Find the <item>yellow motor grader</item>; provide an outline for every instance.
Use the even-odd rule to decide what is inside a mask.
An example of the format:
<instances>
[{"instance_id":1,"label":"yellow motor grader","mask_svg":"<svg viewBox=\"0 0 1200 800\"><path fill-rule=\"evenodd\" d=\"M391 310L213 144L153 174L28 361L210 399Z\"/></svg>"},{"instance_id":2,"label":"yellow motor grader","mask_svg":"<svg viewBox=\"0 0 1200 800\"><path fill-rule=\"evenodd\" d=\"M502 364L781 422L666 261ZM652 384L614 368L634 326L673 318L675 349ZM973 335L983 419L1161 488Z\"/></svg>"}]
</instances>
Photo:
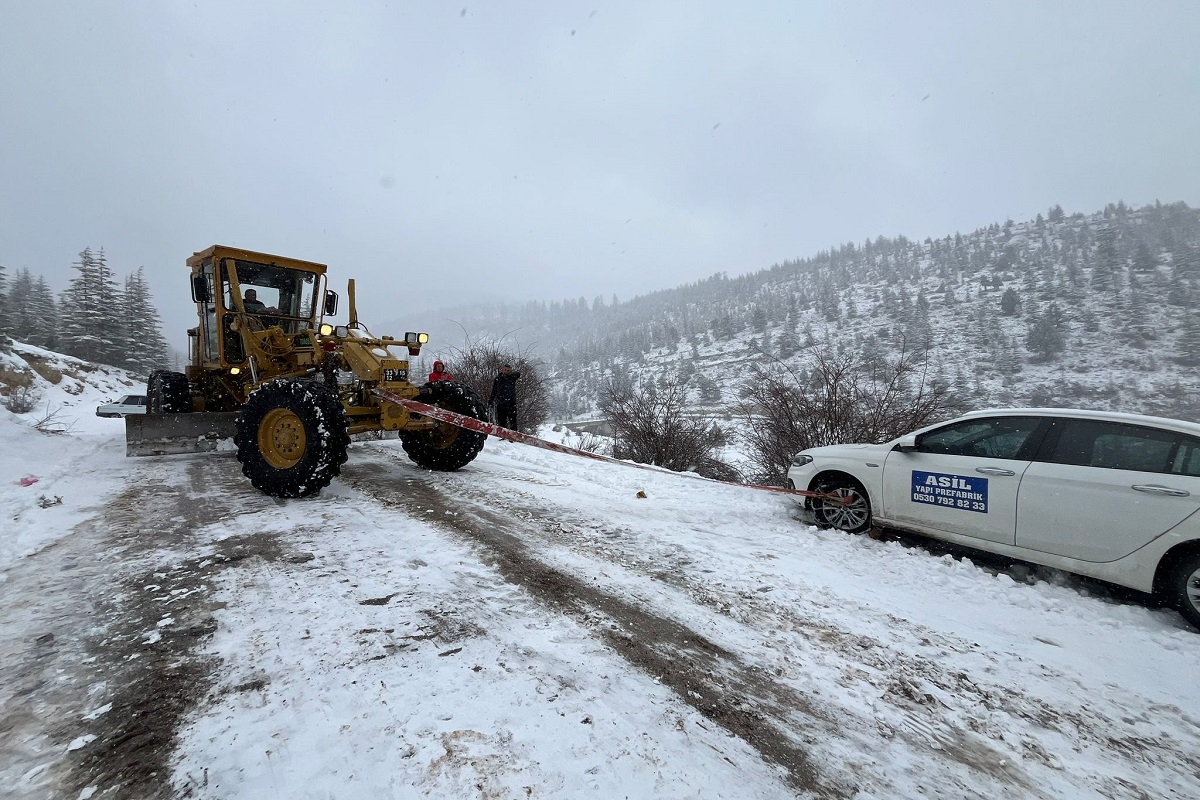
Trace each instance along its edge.
<instances>
[{"instance_id":1,"label":"yellow motor grader","mask_svg":"<svg viewBox=\"0 0 1200 800\"><path fill-rule=\"evenodd\" d=\"M148 376L148 414L127 416L127 455L156 455L218 449L218 442L232 437L243 472L262 492L279 497L300 497L317 493L340 472L352 433L398 431L403 448L417 465L434 470L457 470L476 458L487 435L424 416L386 397L413 400L467 417L486 420L486 407L470 388L453 382L414 384L410 379L408 358L418 355L429 336L411 331L401 339L372 336L357 318L353 279L348 284L349 323L336 327L322 321L337 312L338 294L327 288L324 264L216 245L190 256L191 288L200 323L189 331L190 363L185 372L157 371Z\"/></svg>"}]
</instances>

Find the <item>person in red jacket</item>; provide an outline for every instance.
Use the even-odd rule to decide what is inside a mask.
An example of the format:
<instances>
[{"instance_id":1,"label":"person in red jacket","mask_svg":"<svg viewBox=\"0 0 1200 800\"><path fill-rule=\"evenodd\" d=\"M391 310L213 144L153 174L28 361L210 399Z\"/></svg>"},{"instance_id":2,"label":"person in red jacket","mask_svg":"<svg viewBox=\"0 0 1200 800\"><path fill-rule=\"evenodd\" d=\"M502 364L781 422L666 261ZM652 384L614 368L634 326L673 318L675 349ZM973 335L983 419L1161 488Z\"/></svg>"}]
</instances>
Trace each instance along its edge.
<instances>
[{"instance_id":1,"label":"person in red jacket","mask_svg":"<svg viewBox=\"0 0 1200 800\"><path fill-rule=\"evenodd\" d=\"M436 359L433 365L433 370L430 374L428 379L430 382L445 381L453 381L453 375L446 370L444 363Z\"/></svg>"}]
</instances>

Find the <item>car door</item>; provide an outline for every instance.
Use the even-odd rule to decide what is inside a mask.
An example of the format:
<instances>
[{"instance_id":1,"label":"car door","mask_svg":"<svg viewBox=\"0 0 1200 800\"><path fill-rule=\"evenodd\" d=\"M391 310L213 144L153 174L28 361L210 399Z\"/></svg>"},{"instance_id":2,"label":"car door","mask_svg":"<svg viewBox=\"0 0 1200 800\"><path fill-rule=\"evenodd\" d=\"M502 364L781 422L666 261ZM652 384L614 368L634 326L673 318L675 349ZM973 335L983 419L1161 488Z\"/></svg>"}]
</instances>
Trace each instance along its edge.
<instances>
[{"instance_id":1,"label":"car door","mask_svg":"<svg viewBox=\"0 0 1200 800\"><path fill-rule=\"evenodd\" d=\"M1088 419L1064 419L1057 422L1042 451L1026 472L1020 488L1017 511L1018 546L1092 562L1108 562L1124 557L1158 537L1200 510L1200 439L1168 430L1141 425Z\"/></svg>"},{"instance_id":2,"label":"car door","mask_svg":"<svg viewBox=\"0 0 1200 800\"><path fill-rule=\"evenodd\" d=\"M1048 423L1038 416L1012 416L977 417L955 422L917 435L914 447L892 450L885 459L883 477L883 516L897 522L1009 544L1015 543L1018 486Z\"/></svg>"}]
</instances>

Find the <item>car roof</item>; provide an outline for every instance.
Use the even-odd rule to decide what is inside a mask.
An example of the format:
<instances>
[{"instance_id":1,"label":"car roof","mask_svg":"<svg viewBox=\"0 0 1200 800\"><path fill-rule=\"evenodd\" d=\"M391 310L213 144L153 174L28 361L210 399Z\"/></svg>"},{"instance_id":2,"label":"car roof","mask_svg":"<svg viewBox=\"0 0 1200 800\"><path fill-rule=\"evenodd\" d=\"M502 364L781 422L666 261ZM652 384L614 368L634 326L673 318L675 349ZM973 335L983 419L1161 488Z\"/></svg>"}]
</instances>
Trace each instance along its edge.
<instances>
[{"instance_id":1,"label":"car roof","mask_svg":"<svg viewBox=\"0 0 1200 800\"><path fill-rule=\"evenodd\" d=\"M1183 420L1122 412L1061 408L990 408L973 411L963 415L958 419L965 419L985 416L1008 415L1041 416L1098 420L1131 424L1138 424L1170 429L1195 435L1200 435L1200 423Z\"/></svg>"}]
</instances>

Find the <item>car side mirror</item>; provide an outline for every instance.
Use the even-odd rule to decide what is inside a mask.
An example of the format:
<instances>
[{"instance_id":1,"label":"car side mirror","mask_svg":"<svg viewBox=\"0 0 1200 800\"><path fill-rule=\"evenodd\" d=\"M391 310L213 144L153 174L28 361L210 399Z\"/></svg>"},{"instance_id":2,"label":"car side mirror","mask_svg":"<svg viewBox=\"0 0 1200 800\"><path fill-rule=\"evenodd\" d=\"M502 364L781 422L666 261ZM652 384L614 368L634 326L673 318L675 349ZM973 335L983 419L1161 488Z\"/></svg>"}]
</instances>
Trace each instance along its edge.
<instances>
[{"instance_id":1,"label":"car side mirror","mask_svg":"<svg viewBox=\"0 0 1200 800\"><path fill-rule=\"evenodd\" d=\"M891 450L905 453L914 452L917 450L916 441L916 436L905 436L898 440Z\"/></svg>"},{"instance_id":2,"label":"car side mirror","mask_svg":"<svg viewBox=\"0 0 1200 800\"><path fill-rule=\"evenodd\" d=\"M209 293L207 277L202 274L197 274L192 277L192 293L193 301L197 303L206 303L211 302L211 297Z\"/></svg>"},{"instance_id":3,"label":"car side mirror","mask_svg":"<svg viewBox=\"0 0 1200 800\"><path fill-rule=\"evenodd\" d=\"M332 316L336 314L338 305L338 296L336 292L327 289L325 296L324 305L324 314L327 316Z\"/></svg>"}]
</instances>

